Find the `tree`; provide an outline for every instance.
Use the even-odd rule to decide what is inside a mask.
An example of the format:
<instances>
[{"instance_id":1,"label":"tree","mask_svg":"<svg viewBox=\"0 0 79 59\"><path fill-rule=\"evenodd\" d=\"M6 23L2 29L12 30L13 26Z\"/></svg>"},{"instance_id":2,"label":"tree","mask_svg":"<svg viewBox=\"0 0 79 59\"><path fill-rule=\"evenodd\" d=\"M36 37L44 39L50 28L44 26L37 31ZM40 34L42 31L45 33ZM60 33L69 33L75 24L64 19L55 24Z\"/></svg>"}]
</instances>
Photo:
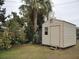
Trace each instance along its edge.
<instances>
[{"instance_id":1,"label":"tree","mask_svg":"<svg viewBox=\"0 0 79 59\"><path fill-rule=\"evenodd\" d=\"M3 5L4 4L4 0L0 0L0 5Z\"/></svg>"},{"instance_id":2,"label":"tree","mask_svg":"<svg viewBox=\"0 0 79 59\"><path fill-rule=\"evenodd\" d=\"M33 27L31 27L35 30L33 30L35 33L35 35L38 30L40 26L42 29L42 24L44 20L44 16L47 16L47 20L48 18L49 13L51 10L51 5L49 0L22 0L26 3L20 7L21 12L20 12L24 17L25 18L27 19L25 20L32 20L30 22L32 23ZM35 39L33 40L32 38L33 42ZM39 20L40 17L40 22ZM41 28L40 30L42 30ZM38 21L39 21L39 22L38 23ZM29 25L28 24L28 26L29 26Z\"/></svg>"},{"instance_id":3,"label":"tree","mask_svg":"<svg viewBox=\"0 0 79 59\"><path fill-rule=\"evenodd\" d=\"M24 32L25 28L24 27L24 23L23 19L18 16L16 12L12 12L13 18L10 18L6 23L6 25L9 29L9 35L11 39L13 45L14 44L19 44L23 43L27 41L26 37L26 33Z\"/></svg>"},{"instance_id":4,"label":"tree","mask_svg":"<svg viewBox=\"0 0 79 59\"><path fill-rule=\"evenodd\" d=\"M8 28L3 25L5 23L5 19L8 17L5 17L6 9L7 8L2 8L3 4L4 4L4 0L0 0L0 22L2 22L2 24L0 24L0 49L3 48L10 48L11 46L10 45L11 41L9 39L8 32Z\"/></svg>"},{"instance_id":5,"label":"tree","mask_svg":"<svg viewBox=\"0 0 79 59\"><path fill-rule=\"evenodd\" d=\"M1 8L4 3L4 0L0 0L0 21L3 22L5 21L5 18L6 8Z\"/></svg>"}]
</instances>

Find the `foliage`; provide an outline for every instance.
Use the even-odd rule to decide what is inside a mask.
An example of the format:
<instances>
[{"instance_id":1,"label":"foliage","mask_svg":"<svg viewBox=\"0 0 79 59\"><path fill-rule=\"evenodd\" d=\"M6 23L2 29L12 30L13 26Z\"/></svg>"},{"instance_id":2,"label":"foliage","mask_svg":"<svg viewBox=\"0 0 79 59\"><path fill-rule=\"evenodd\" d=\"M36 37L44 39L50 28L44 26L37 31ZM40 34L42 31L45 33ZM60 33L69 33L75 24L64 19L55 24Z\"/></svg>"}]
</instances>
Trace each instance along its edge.
<instances>
[{"instance_id":1,"label":"foliage","mask_svg":"<svg viewBox=\"0 0 79 59\"><path fill-rule=\"evenodd\" d=\"M24 29L25 25L24 27L24 21L22 21L23 19L18 16L17 13L13 12L12 11L13 18L12 18L8 21L7 22L7 26L9 29L9 34L12 46L14 44L21 44L26 42L27 41L26 37L26 33L24 32L25 28Z\"/></svg>"},{"instance_id":2,"label":"foliage","mask_svg":"<svg viewBox=\"0 0 79 59\"><path fill-rule=\"evenodd\" d=\"M4 0L0 0L0 22L2 22L2 25L0 25L0 49L6 48L4 49L6 49L11 47L10 42L11 44L11 40L9 39L8 32L8 28L4 26L5 20L7 17L5 17L6 9L7 8L2 8L3 3L4 5Z\"/></svg>"},{"instance_id":3,"label":"foliage","mask_svg":"<svg viewBox=\"0 0 79 59\"><path fill-rule=\"evenodd\" d=\"M36 24L35 21L37 22L38 28L37 32L38 30L39 32L42 31L41 27L42 29L42 25L44 21L44 16L46 16L48 20L49 11L50 13L51 9L51 5L49 0L21 0L26 3L21 6L20 6L19 10L20 8L20 14L24 16L23 17L27 20L28 23L31 22L32 24L29 25L29 24L27 25L29 26L27 27L32 26L31 28L33 28L33 30L29 29L33 32L27 31L30 33L31 33L35 32L36 34L35 28L37 28L35 25ZM33 42L33 37L34 35L31 37L31 38ZM30 34L27 35L30 36ZM28 39L30 39L29 37ZM29 20L30 20L31 21L29 21ZM41 35L42 35L42 34L41 33ZM40 35L39 34L39 36L40 36Z\"/></svg>"},{"instance_id":4,"label":"foliage","mask_svg":"<svg viewBox=\"0 0 79 59\"><path fill-rule=\"evenodd\" d=\"M0 0L0 5L3 5L4 4L4 0Z\"/></svg>"},{"instance_id":5,"label":"foliage","mask_svg":"<svg viewBox=\"0 0 79 59\"><path fill-rule=\"evenodd\" d=\"M27 38L26 35L25 31L24 33L25 30L24 21L22 21L23 19L18 16L17 13L13 12L12 11L13 18L11 18L4 23L5 26L1 25L0 32L1 36L0 34L0 48L9 48L13 45L27 43L25 42L29 40L25 39Z\"/></svg>"},{"instance_id":6,"label":"foliage","mask_svg":"<svg viewBox=\"0 0 79 59\"><path fill-rule=\"evenodd\" d=\"M9 38L8 31L9 30L4 30L2 33L0 30L0 49L6 48L4 49L6 49L11 47L11 43L10 45L11 41Z\"/></svg>"},{"instance_id":7,"label":"foliage","mask_svg":"<svg viewBox=\"0 0 79 59\"><path fill-rule=\"evenodd\" d=\"M4 23L6 18L5 16L6 10L6 8L2 8L3 3L4 5L4 0L0 0L0 21Z\"/></svg>"},{"instance_id":8,"label":"foliage","mask_svg":"<svg viewBox=\"0 0 79 59\"><path fill-rule=\"evenodd\" d=\"M33 24L29 19L28 25L29 26L25 27L25 32L27 35L27 39L28 37L29 42L32 41L33 41L34 31Z\"/></svg>"},{"instance_id":9,"label":"foliage","mask_svg":"<svg viewBox=\"0 0 79 59\"><path fill-rule=\"evenodd\" d=\"M9 14L6 18L5 16L6 10L4 7L1 11L0 9L0 22L2 22L2 25L0 25L0 49L5 48L10 48L12 45L19 44L27 43L25 42L29 40L25 39L27 38L26 35L25 31L25 27L24 23L26 22L24 18L21 17L21 18L18 16L16 12L12 12L12 16L13 16L11 19ZM1 4L0 8L4 3L4 0L0 0L0 6ZM5 20L8 16L10 19L6 21Z\"/></svg>"}]
</instances>

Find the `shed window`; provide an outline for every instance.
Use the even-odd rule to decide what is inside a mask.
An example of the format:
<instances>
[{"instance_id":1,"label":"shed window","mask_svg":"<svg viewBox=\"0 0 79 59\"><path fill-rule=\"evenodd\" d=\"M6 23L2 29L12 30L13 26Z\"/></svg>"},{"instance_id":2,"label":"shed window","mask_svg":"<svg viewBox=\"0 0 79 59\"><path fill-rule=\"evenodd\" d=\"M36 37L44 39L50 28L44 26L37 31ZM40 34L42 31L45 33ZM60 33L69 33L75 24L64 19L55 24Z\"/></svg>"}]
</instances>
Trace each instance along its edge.
<instances>
[{"instance_id":1,"label":"shed window","mask_svg":"<svg viewBox=\"0 0 79 59\"><path fill-rule=\"evenodd\" d=\"M45 27L45 35L48 35L48 27Z\"/></svg>"}]
</instances>

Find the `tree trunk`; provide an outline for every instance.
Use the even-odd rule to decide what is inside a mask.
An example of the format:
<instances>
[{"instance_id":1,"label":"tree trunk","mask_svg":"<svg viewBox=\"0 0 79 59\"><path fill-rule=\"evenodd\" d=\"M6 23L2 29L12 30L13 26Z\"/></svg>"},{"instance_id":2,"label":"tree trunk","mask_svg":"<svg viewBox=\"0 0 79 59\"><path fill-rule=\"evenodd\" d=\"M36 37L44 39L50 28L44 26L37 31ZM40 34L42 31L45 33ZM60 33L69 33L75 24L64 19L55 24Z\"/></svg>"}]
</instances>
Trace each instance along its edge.
<instances>
[{"instance_id":1,"label":"tree trunk","mask_svg":"<svg viewBox=\"0 0 79 59\"><path fill-rule=\"evenodd\" d=\"M34 30L36 33L37 29L37 11L34 11Z\"/></svg>"},{"instance_id":2,"label":"tree trunk","mask_svg":"<svg viewBox=\"0 0 79 59\"><path fill-rule=\"evenodd\" d=\"M37 12L38 11L34 10L34 31L35 35L34 33L33 43L36 43L37 38L36 35L38 35L37 32Z\"/></svg>"}]
</instances>

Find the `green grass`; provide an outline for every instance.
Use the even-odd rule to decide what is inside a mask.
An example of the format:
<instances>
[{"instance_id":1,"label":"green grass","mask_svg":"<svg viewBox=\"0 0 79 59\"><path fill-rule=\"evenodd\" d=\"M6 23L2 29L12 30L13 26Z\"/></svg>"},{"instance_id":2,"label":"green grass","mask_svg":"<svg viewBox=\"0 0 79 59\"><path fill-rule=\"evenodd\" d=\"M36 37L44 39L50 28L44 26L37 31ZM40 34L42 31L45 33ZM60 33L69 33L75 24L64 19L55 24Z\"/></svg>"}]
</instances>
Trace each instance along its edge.
<instances>
[{"instance_id":1,"label":"green grass","mask_svg":"<svg viewBox=\"0 0 79 59\"><path fill-rule=\"evenodd\" d=\"M24 45L24 46L16 48L14 48L10 50L1 52L0 55L0 59L36 59L43 58L41 59L46 58L47 58L47 55L49 55L50 49L49 51L47 47L45 50L45 47L41 47L36 45ZM44 50L44 51L43 52L43 50ZM44 55L43 56L43 54L44 54Z\"/></svg>"},{"instance_id":2,"label":"green grass","mask_svg":"<svg viewBox=\"0 0 79 59\"><path fill-rule=\"evenodd\" d=\"M49 47L37 45L27 44L28 45L24 45L17 47L11 49L6 51L0 51L0 59L79 59L79 44L76 46L63 50L50 50Z\"/></svg>"}]
</instances>

